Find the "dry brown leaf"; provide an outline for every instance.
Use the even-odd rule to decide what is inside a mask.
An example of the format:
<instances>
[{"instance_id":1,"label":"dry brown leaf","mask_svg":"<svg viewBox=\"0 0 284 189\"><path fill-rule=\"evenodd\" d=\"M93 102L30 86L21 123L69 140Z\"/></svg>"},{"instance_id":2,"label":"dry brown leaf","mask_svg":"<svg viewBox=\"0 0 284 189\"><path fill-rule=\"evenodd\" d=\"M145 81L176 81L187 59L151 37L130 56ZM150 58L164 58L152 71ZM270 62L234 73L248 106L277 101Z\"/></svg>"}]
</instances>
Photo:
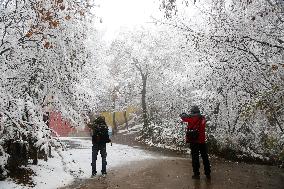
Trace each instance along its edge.
<instances>
[{"instance_id":1,"label":"dry brown leaf","mask_svg":"<svg viewBox=\"0 0 284 189\"><path fill-rule=\"evenodd\" d=\"M30 31L24 36L29 37L31 37L33 33L34 32Z\"/></svg>"},{"instance_id":2,"label":"dry brown leaf","mask_svg":"<svg viewBox=\"0 0 284 189\"><path fill-rule=\"evenodd\" d=\"M71 18L69 15L65 17L66 20L70 20Z\"/></svg>"},{"instance_id":3,"label":"dry brown leaf","mask_svg":"<svg viewBox=\"0 0 284 189\"><path fill-rule=\"evenodd\" d=\"M278 66L276 65L272 65L272 70L277 70L278 68Z\"/></svg>"},{"instance_id":4,"label":"dry brown leaf","mask_svg":"<svg viewBox=\"0 0 284 189\"><path fill-rule=\"evenodd\" d=\"M44 46L47 50L50 46L50 43L49 42L45 42Z\"/></svg>"},{"instance_id":5,"label":"dry brown leaf","mask_svg":"<svg viewBox=\"0 0 284 189\"><path fill-rule=\"evenodd\" d=\"M55 28L59 26L59 22L60 21L54 20L51 22L53 27Z\"/></svg>"},{"instance_id":6,"label":"dry brown leaf","mask_svg":"<svg viewBox=\"0 0 284 189\"><path fill-rule=\"evenodd\" d=\"M84 11L81 10L80 13L81 16L84 16L85 15Z\"/></svg>"}]
</instances>

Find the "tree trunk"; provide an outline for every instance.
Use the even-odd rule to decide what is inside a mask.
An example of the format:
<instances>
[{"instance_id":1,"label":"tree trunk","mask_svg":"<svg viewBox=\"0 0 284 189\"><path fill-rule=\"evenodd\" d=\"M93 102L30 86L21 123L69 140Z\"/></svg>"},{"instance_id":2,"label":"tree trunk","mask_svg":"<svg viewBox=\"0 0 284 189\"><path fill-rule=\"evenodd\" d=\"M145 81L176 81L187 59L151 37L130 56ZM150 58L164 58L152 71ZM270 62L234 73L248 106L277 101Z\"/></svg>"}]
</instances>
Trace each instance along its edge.
<instances>
[{"instance_id":1,"label":"tree trunk","mask_svg":"<svg viewBox=\"0 0 284 189\"><path fill-rule=\"evenodd\" d=\"M32 146L31 149L31 155L33 160L32 164L35 165L39 164L38 163L38 149L36 147Z\"/></svg>"},{"instance_id":2,"label":"tree trunk","mask_svg":"<svg viewBox=\"0 0 284 189\"><path fill-rule=\"evenodd\" d=\"M117 128L116 119L116 115L114 111L113 114L113 119L112 117L113 125L113 134L116 134L117 132Z\"/></svg>"},{"instance_id":3,"label":"tree trunk","mask_svg":"<svg viewBox=\"0 0 284 189\"><path fill-rule=\"evenodd\" d=\"M128 122L127 115L127 111L124 111L123 114L125 121L125 126L128 131Z\"/></svg>"},{"instance_id":4,"label":"tree trunk","mask_svg":"<svg viewBox=\"0 0 284 189\"><path fill-rule=\"evenodd\" d=\"M146 99L146 92L147 80L147 76L143 75L142 76L142 83L143 81L142 89L142 93L141 91L142 97L141 101L142 103L142 109L143 125L143 131L145 135L146 133L144 132L147 132L148 128L148 123L149 125L148 120L147 108Z\"/></svg>"},{"instance_id":5,"label":"tree trunk","mask_svg":"<svg viewBox=\"0 0 284 189\"><path fill-rule=\"evenodd\" d=\"M49 146L48 155L49 158L52 158L52 152L51 154L52 149L51 151L51 146Z\"/></svg>"}]
</instances>

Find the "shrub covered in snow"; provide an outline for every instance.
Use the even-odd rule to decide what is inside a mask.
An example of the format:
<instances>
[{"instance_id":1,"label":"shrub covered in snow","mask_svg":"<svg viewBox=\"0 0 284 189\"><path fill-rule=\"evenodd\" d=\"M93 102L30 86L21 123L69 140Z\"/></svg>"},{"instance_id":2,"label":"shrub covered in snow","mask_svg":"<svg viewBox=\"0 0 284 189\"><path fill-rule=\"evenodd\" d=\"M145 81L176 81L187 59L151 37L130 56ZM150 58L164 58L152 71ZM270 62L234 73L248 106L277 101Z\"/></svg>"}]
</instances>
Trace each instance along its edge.
<instances>
[{"instance_id":1,"label":"shrub covered in snow","mask_svg":"<svg viewBox=\"0 0 284 189\"><path fill-rule=\"evenodd\" d=\"M283 2L278 0L268 1L264 0L256 1L245 1L234 2L230 0L221 1L213 0L209 3L204 1L197 1L189 2L185 5L182 1L163 1L169 4L164 7L167 18L165 22L185 37L186 41L181 49L186 50L188 63L179 64L179 68L171 69L169 74L164 70L163 82L159 82L159 77L155 78L148 88L148 113L151 118L151 127L147 135L150 141L155 143L155 138L160 138L159 142L167 143L167 133L175 130L174 122L178 119L178 115L195 103L199 105L208 121L207 128L208 142L215 151L230 154L235 157L246 157L277 162L283 162L283 136L284 130L283 126L284 120L283 55L283 19ZM171 77L171 73L175 73L175 77ZM197 12L191 14L193 10ZM152 92L154 87L156 92ZM179 145L177 141L175 145Z\"/></svg>"},{"instance_id":2,"label":"shrub covered in snow","mask_svg":"<svg viewBox=\"0 0 284 189\"><path fill-rule=\"evenodd\" d=\"M0 60L1 64L0 71L1 76L0 83L0 178L6 177L10 170L27 164L31 158L36 165L38 158L46 158L51 145L55 145L56 142L52 139L50 130L47 123L48 118L46 113L51 106L56 110L62 112L63 116L71 120L73 125L80 123L83 106L82 101L86 102L86 96L79 92L77 85L80 79L81 69L86 61L86 58L89 51L85 48L86 38L85 33L88 29L84 24L87 19L88 7L87 2L68 1L39 1L35 0L21 1L2 0L0 3L0 31L1 35L0 48Z\"/></svg>"}]
</instances>

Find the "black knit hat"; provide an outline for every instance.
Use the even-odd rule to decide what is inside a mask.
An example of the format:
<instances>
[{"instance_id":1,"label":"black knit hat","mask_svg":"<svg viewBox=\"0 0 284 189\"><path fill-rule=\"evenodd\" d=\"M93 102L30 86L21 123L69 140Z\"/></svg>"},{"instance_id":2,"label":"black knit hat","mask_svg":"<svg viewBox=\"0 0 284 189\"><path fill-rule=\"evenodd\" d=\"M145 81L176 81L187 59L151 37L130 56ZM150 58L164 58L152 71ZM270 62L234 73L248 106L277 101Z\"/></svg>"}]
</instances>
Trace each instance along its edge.
<instances>
[{"instance_id":1,"label":"black knit hat","mask_svg":"<svg viewBox=\"0 0 284 189\"><path fill-rule=\"evenodd\" d=\"M94 121L101 123L105 122L105 117L104 116L101 116L97 117L98 118Z\"/></svg>"},{"instance_id":2,"label":"black knit hat","mask_svg":"<svg viewBox=\"0 0 284 189\"><path fill-rule=\"evenodd\" d=\"M191 114L195 114L199 113L200 115L200 110L198 106L195 105L191 107Z\"/></svg>"}]
</instances>

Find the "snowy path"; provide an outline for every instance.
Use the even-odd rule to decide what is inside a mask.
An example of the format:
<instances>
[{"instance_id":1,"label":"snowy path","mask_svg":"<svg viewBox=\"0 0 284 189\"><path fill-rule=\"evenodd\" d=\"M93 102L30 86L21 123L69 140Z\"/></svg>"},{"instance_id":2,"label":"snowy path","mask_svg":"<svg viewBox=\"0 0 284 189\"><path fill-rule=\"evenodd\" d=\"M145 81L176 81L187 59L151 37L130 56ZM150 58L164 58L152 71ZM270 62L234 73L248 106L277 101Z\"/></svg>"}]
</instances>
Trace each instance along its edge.
<instances>
[{"instance_id":1,"label":"snowy path","mask_svg":"<svg viewBox=\"0 0 284 189\"><path fill-rule=\"evenodd\" d=\"M151 151L125 145L117 144L107 146L108 159L108 164L107 168L108 174L106 178L102 178L99 176L94 179L90 179L91 171L91 143L90 139L82 138L62 138L70 147L67 151L63 151L59 154L53 153L54 158L49 159L48 162L40 161L38 166L29 166L34 170L36 174L33 179L36 189L53 189L57 188L68 189L92 189L119 188L123 189L128 188L162 189L166 188L171 189L181 188L198 189L239 189L244 188L253 189L257 188L262 189L284 189L284 170L274 166L258 165L234 162L226 161L216 158L211 158L212 170L212 177L211 181L206 180L202 174L202 179L197 181L191 179L192 172L190 158L178 155L172 155L161 151ZM11 181L0 181L0 189L22 188L25 189L29 187L17 185ZM98 167L101 166L101 160L99 156L98 163ZM124 134L119 138L127 138Z\"/></svg>"},{"instance_id":2,"label":"snowy path","mask_svg":"<svg viewBox=\"0 0 284 189\"><path fill-rule=\"evenodd\" d=\"M245 188L252 189L284 189L284 170L276 167L277 166L271 166L250 164L235 162L225 161L222 159L211 157L212 171L212 177L211 181L206 179L203 174L200 180L192 180L191 177L192 173L191 162L189 156L182 155L175 152L170 152L163 150L154 148L150 148L134 140L136 135L128 134L121 134L113 137L113 141L131 146L139 146L143 149L142 152L150 155L150 159L143 159L137 160L133 158L134 161L126 161L129 163L123 164L117 164L118 166L108 168L108 174L106 178L97 177L94 179L78 179L70 185L62 188L63 189L107 189L116 189L118 188L123 189L127 188L132 189L215 189L241 189Z\"/></svg>"},{"instance_id":3,"label":"snowy path","mask_svg":"<svg viewBox=\"0 0 284 189\"><path fill-rule=\"evenodd\" d=\"M46 189L53 189L67 185L72 183L76 179L81 179L90 178L91 174L91 140L87 138L62 138L62 140L70 146L67 151L63 151L59 153L53 152L54 158L50 158L47 162L40 160L38 166L29 166L36 174L33 178L35 185L33 188ZM108 155L107 159L108 163L108 169L121 166L129 163L135 161L139 161L151 159L156 159L157 155L146 151L125 145L118 144L114 144L111 146L107 143L107 151ZM9 180L7 181L0 181L0 189L21 188L25 189L30 187L23 186L15 184L13 181ZM101 167L101 159L98 155L98 161L97 168Z\"/></svg>"},{"instance_id":4,"label":"snowy path","mask_svg":"<svg viewBox=\"0 0 284 189\"><path fill-rule=\"evenodd\" d=\"M284 170L274 166L258 165L226 161L216 158L211 158L212 168L212 179L210 180L206 179L202 173L200 181L191 179L192 172L191 165L191 161L187 158L171 157L169 158L159 158L148 160L144 160L138 161L110 170L106 178L97 177L94 179L87 179L79 180L70 185L61 189L141 189L245 189L284 189Z\"/></svg>"}]
</instances>

